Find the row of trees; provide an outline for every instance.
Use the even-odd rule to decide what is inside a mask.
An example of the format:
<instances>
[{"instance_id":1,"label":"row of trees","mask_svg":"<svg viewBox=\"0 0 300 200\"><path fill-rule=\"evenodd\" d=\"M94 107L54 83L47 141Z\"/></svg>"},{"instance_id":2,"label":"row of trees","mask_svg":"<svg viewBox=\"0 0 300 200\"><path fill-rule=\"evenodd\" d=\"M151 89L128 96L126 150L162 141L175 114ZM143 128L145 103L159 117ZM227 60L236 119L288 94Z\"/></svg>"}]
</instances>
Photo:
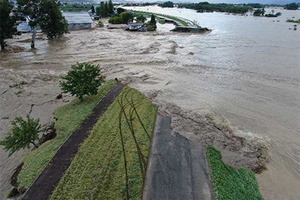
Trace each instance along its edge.
<instances>
[{"instance_id":1,"label":"row of trees","mask_svg":"<svg viewBox=\"0 0 300 200\"><path fill-rule=\"evenodd\" d=\"M52 39L60 36L68 32L68 24L66 20L62 14L59 8L60 3L56 0L17 0L18 7L13 10L13 6L11 4L8 0L0 0L0 21L1 19L0 28L0 41L2 51L5 47L5 39L9 38L16 34L17 32L16 28L17 24L17 19L22 18L22 19L27 18L29 22L28 24L31 28L32 33L31 48L34 49L35 47L35 41L37 29L39 26L43 32L47 34L48 39Z\"/></svg>"},{"instance_id":2,"label":"row of trees","mask_svg":"<svg viewBox=\"0 0 300 200\"><path fill-rule=\"evenodd\" d=\"M96 13L98 16L103 18L106 17L112 16L114 13L114 7L112 1L112 0L107 1L109 2L105 1L107 2L102 2L99 4L101 5L96 8ZM92 6L92 13L94 9Z\"/></svg>"},{"instance_id":3,"label":"row of trees","mask_svg":"<svg viewBox=\"0 0 300 200\"><path fill-rule=\"evenodd\" d=\"M82 103L85 95L93 95L97 94L99 88L103 82L103 76L101 76L100 69L98 65L93 65L89 63L78 63L77 65L73 65L71 69L63 79L60 83L60 85L63 91L69 93L74 96L78 97ZM27 115L25 119L18 117L12 122L12 126L4 139L0 141L0 145L2 145L6 151L8 151L10 155L22 149L30 148L31 143L36 149L39 145L39 133L42 131L40 121L34 119Z\"/></svg>"},{"instance_id":4,"label":"row of trees","mask_svg":"<svg viewBox=\"0 0 300 200\"><path fill-rule=\"evenodd\" d=\"M299 4L295 3L291 3L286 5L285 6L284 8L288 10L297 10L299 8Z\"/></svg>"},{"instance_id":5,"label":"row of trees","mask_svg":"<svg viewBox=\"0 0 300 200\"><path fill-rule=\"evenodd\" d=\"M174 3L170 1L165 2L158 5L161 7L168 7L173 8L174 7Z\"/></svg>"},{"instance_id":6,"label":"row of trees","mask_svg":"<svg viewBox=\"0 0 300 200\"><path fill-rule=\"evenodd\" d=\"M252 9L252 7L247 5L242 5L224 4L213 4L206 2L202 2L198 3L187 3L179 4L178 7L181 8L187 8L197 10L197 12L215 12L213 11L222 12L226 12L230 13L243 14L247 12Z\"/></svg>"}]
</instances>

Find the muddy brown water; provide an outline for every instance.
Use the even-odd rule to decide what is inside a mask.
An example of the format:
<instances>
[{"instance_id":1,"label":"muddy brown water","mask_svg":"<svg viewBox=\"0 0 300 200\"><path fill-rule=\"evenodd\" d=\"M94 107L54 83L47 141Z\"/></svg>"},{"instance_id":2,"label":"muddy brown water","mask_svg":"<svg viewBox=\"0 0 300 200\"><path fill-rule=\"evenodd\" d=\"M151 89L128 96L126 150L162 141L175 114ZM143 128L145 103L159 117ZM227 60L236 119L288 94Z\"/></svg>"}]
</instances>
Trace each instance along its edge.
<instances>
[{"instance_id":1,"label":"muddy brown water","mask_svg":"<svg viewBox=\"0 0 300 200\"><path fill-rule=\"evenodd\" d=\"M77 62L92 62L99 65L108 78L121 78L144 93L160 106L160 114L172 116L172 128L193 140L208 144L214 144L222 151L225 161L237 167L253 168L260 162L270 161L267 165L268 170L257 176L261 191L266 199L299 199L300 193L298 187L300 183L300 160L299 115L300 111L299 68L300 31L289 31L290 24L284 22L286 17L297 13L284 13L279 22L272 19L227 15L219 13L200 14L190 10L164 9L165 14L183 15L192 20L197 20L200 24L213 29L212 33L205 35L170 33L171 25L158 25L158 32L137 33L99 28L88 30L74 31L59 39L49 41L43 36L39 36L36 51L30 51L30 44L26 41L31 35L24 34L20 38L9 40L9 44L16 47L16 53L0 53L0 137L4 136L10 126L10 122L17 116L24 116L30 112L33 117L40 118L43 124L53 119L52 113L55 108L71 98L65 94L64 99L56 100L55 97L61 92L58 85L61 76L69 70L71 65ZM26 150L9 157L1 148L0 153L0 199L4 198L9 188L9 178L13 170L21 161Z\"/></svg>"}]
</instances>

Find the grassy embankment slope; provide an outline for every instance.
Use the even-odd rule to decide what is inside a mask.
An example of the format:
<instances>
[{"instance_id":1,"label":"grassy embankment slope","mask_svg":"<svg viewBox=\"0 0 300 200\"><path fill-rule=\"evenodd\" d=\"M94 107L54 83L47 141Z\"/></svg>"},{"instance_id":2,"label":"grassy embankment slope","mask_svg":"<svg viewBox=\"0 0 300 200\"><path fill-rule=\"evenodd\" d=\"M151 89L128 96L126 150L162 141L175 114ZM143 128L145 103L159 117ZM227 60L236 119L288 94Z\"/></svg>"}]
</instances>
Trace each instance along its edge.
<instances>
[{"instance_id":1,"label":"grassy embankment slope","mask_svg":"<svg viewBox=\"0 0 300 200\"><path fill-rule=\"evenodd\" d=\"M217 199L220 200L264 200L260 193L258 185L255 176L254 172L248 170L243 168L237 170L229 165L225 164L222 160L221 153L212 146L208 146L207 149L208 160L211 171L212 180Z\"/></svg>"},{"instance_id":2,"label":"grassy embankment slope","mask_svg":"<svg viewBox=\"0 0 300 200\"><path fill-rule=\"evenodd\" d=\"M142 11L133 11L134 13L139 14L144 14L151 15L153 14L159 16L165 17L173 20L179 22L185 26L188 26L188 23L185 21L181 19L174 16L173 16L162 14L155 13Z\"/></svg>"},{"instance_id":3,"label":"grassy embankment slope","mask_svg":"<svg viewBox=\"0 0 300 200\"><path fill-rule=\"evenodd\" d=\"M40 147L30 152L25 156L24 161L24 165L18 177L19 185L20 188L29 188L34 181L51 160L57 151L69 136L72 133L79 127L81 123L86 117L90 115L93 109L97 104L107 93L112 87L116 85L116 80L110 80L101 86L98 94L94 96L85 97L83 104L76 98L68 104L64 106L60 107L55 110L54 115L58 119L55 124L55 128L57 129L57 136L52 140L48 141L40 146Z\"/></svg>"},{"instance_id":4,"label":"grassy embankment slope","mask_svg":"<svg viewBox=\"0 0 300 200\"><path fill-rule=\"evenodd\" d=\"M55 190L50 199L64 200L71 199L141 199L144 179L148 160L148 156L151 143L151 139L154 128L157 110L157 106L153 104L143 95L137 91L126 86L118 97L99 120L92 130L90 135L82 144L71 165Z\"/></svg>"}]
</instances>

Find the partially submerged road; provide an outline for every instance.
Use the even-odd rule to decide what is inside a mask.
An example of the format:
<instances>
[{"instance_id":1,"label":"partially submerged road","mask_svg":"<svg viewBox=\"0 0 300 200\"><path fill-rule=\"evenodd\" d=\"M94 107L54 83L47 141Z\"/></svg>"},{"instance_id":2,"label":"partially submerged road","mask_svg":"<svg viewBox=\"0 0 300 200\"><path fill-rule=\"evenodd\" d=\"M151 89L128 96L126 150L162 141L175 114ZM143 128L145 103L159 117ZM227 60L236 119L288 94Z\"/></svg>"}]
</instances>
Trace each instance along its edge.
<instances>
[{"instance_id":1,"label":"partially submerged road","mask_svg":"<svg viewBox=\"0 0 300 200\"><path fill-rule=\"evenodd\" d=\"M65 142L57 152L48 165L42 172L35 181L31 187L27 190L22 199L23 200L47 200L51 195L66 171L70 165L81 144L89 134L93 127L97 122L99 118L107 109L122 90L125 85L118 83L115 87L110 90L107 94L98 104L94 109L91 115L84 120L81 125Z\"/></svg>"},{"instance_id":2,"label":"partially submerged road","mask_svg":"<svg viewBox=\"0 0 300 200\"><path fill-rule=\"evenodd\" d=\"M143 200L213 200L215 199L212 187L208 165L206 159L205 149L198 143L189 140L183 136L177 133L173 133L170 126L171 118L158 116L155 129L148 166L143 197Z\"/></svg>"}]
</instances>

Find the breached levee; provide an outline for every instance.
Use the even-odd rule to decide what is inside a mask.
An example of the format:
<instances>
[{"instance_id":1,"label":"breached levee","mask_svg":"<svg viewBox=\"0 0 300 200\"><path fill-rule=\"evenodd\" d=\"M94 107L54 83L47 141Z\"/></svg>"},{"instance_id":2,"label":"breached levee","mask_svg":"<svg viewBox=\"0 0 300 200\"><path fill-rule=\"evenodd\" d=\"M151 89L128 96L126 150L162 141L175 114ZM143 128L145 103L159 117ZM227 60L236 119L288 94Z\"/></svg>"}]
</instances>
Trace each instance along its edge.
<instances>
[{"instance_id":1,"label":"breached levee","mask_svg":"<svg viewBox=\"0 0 300 200\"><path fill-rule=\"evenodd\" d=\"M201 114L191 111L186 111L173 104L168 103L159 104L159 114L165 116L171 116L172 118L171 126L174 132L179 132L191 140L197 141L204 145L213 145L222 152L223 161L237 168L243 167L251 170L257 173L261 173L266 168L266 164L270 158L269 142L267 138L261 137L249 132L244 132L236 128L231 126L229 122L225 118L217 116L214 114L205 112Z\"/></svg>"}]
</instances>

